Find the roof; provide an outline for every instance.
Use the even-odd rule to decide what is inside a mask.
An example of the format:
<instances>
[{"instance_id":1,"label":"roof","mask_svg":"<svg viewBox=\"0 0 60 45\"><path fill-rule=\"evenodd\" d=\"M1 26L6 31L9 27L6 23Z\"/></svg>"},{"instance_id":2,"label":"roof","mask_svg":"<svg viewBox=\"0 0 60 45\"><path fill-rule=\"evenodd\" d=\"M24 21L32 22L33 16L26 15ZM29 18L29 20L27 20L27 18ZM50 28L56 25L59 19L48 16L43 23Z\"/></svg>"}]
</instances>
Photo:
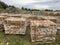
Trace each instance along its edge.
<instances>
[{"instance_id":1,"label":"roof","mask_svg":"<svg viewBox=\"0 0 60 45\"><path fill-rule=\"evenodd\" d=\"M27 19L25 18L18 18L14 17L16 18L12 17L10 17L4 20L9 21L25 21Z\"/></svg>"},{"instance_id":2,"label":"roof","mask_svg":"<svg viewBox=\"0 0 60 45\"><path fill-rule=\"evenodd\" d=\"M30 22L32 27L33 26L46 26L55 25L57 24L49 20L32 20Z\"/></svg>"}]
</instances>

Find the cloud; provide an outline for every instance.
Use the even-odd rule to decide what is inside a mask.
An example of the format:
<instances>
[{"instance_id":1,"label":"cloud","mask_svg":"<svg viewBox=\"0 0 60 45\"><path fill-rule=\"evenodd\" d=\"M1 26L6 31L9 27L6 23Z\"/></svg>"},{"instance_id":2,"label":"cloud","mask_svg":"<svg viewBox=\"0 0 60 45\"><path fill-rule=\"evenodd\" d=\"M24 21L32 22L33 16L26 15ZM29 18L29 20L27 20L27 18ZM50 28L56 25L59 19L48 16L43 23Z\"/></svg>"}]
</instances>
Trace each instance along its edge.
<instances>
[{"instance_id":1,"label":"cloud","mask_svg":"<svg viewBox=\"0 0 60 45\"><path fill-rule=\"evenodd\" d=\"M24 7L36 9L60 9L60 5L58 4L60 4L60 0L7 0L9 1L5 0L0 0L2 1L9 5L13 5L20 8L21 7L23 6Z\"/></svg>"},{"instance_id":2,"label":"cloud","mask_svg":"<svg viewBox=\"0 0 60 45\"><path fill-rule=\"evenodd\" d=\"M48 9L50 7L48 5L44 5L40 4L42 5L34 5L32 6L36 8L34 9Z\"/></svg>"},{"instance_id":3,"label":"cloud","mask_svg":"<svg viewBox=\"0 0 60 45\"><path fill-rule=\"evenodd\" d=\"M25 5L24 7L35 9L48 9L50 7L48 5L44 5L40 4L42 5L38 4L34 4L36 5L32 4L30 5Z\"/></svg>"},{"instance_id":4,"label":"cloud","mask_svg":"<svg viewBox=\"0 0 60 45\"><path fill-rule=\"evenodd\" d=\"M6 2L7 2L11 3L10 2L19 4L17 3L24 3L25 4L30 3L41 2L48 2L53 0L7 0L9 1L5 0L0 0Z\"/></svg>"}]
</instances>

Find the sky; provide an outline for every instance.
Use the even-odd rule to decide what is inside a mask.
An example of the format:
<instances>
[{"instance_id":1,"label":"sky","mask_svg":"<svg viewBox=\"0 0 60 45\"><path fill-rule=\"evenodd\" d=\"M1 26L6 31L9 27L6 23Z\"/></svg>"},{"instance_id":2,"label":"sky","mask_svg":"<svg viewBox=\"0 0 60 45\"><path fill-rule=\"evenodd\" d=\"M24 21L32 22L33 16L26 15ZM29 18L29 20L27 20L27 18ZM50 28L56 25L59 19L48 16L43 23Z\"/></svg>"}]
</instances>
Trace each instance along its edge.
<instances>
[{"instance_id":1,"label":"sky","mask_svg":"<svg viewBox=\"0 0 60 45\"><path fill-rule=\"evenodd\" d=\"M2 1L9 5L13 5L20 8L22 7L34 9L38 9L42 10L47 9L60 10L60 0L0 0L1 1Z\"/></svg>"}]
</instances>

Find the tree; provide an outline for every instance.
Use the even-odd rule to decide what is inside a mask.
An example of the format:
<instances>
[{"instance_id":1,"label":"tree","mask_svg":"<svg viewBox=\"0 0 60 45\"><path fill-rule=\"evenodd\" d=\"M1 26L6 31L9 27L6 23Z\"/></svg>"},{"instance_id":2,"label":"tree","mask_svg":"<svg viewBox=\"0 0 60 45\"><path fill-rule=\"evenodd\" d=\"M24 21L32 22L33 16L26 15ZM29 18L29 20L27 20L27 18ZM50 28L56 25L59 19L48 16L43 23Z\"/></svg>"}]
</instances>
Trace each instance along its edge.
<instances>
[{"instance_id":1,"label":"tree","mask_svg":"<svg viewBox=\"0 0 60 45\"><path fill-rule=\"evenodd\" d=\"M26 8L22 7L21 9L24 10Z\"/></svg>"},{"instance_id":2,"label":"tree","mask_svg":"<svg viewBox=\"0 0 60 45\"><path fill-rule=\"evenodd\" d=\"M52 11L54 10L46 9L44 10L47 11Z\"/></svg>"},{"instance_id":3,"label":"tree","mask_svg":"<svg viewBox=\"0 0 60 45\"><path fill-rule=\"evenodd\" d=\"M26 7L25 10L28 10Z\"/></svg>"},{"instance_id":4,"label":"tree","mask_svg":"<svg viewBox=\"0 0 60 45\"><path fill-rule=\"evenodd\" d=\"M9 6L3 2L0 1L0 8L1 8L5 9Z\"/></svg>"},{"instance_id":5,"label":"tree","mask_svg":"<svg viewBox=\"0 0 60 45\"><path fill-rule=\"evenodd\" d=\"M15 6L8 5L10 6L7 7L10 7L15 8Z\"/></svg>"}]
</instances>

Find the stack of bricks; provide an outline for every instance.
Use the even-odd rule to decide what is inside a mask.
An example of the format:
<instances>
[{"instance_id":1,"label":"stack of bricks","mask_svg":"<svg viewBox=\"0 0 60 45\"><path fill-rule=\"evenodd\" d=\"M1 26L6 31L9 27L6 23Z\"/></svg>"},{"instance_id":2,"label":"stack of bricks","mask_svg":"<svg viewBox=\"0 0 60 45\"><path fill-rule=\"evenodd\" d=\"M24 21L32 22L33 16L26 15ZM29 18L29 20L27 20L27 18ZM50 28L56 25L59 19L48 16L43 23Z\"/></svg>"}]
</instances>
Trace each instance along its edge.
<instances>
[{"instance_id":1,"label":"stack of bricks","mask_svg":"<svg viewBox=\"0 0 60 45\"><path fill-rule=\"evenodd\" d=\"M5 19L4 24L5 34L25 34L26 30L26 18L20 18L14 17L16 18L12 17L7 17L9 18Z\"/></svg>"},{"instance_id":2,"label":"stack of bricks","mask_svg":"<svg viewBox=\"0 0 60 45\"><path fill-rule=\"evenodd\" d=\"M53 22L49 20L44 20L38 19L40 20L31 20L30 23L31 33L30 31L31 37L32 42L48 42L55 41L56 31L57 33L57 28L56 23Z\"/></svg>"},{"instance_id":3,"label":"stack of bricks","mask_svg":"<svg viewBox=\"0 0 60 45\"><path fill-rule=\"evenodd\" d=\"M6 34L21 34L25 35L26 29L28 25L30 26L30 30L31 40L33 42L52 42L53 41L54 43L55 39L55 38L57 30L57 22L56 17L44 16L45 17L41 16L37 16L37 18L35 15L31 16L30 14L29 17L27 13L27 15L23 14L8 14L10 15L6 14L8 15L0 15L0 28L3 29L4 27L5 33Z\"/></svg>"}]
</instances>

